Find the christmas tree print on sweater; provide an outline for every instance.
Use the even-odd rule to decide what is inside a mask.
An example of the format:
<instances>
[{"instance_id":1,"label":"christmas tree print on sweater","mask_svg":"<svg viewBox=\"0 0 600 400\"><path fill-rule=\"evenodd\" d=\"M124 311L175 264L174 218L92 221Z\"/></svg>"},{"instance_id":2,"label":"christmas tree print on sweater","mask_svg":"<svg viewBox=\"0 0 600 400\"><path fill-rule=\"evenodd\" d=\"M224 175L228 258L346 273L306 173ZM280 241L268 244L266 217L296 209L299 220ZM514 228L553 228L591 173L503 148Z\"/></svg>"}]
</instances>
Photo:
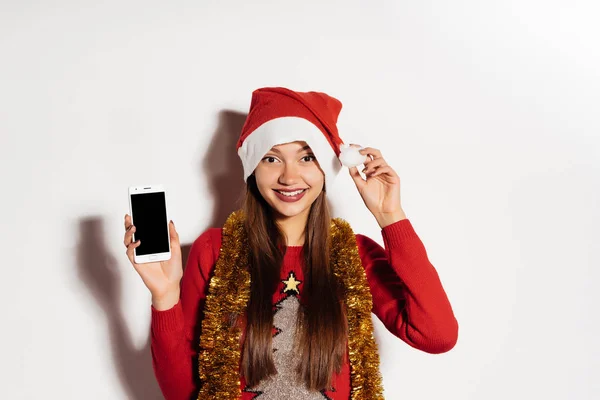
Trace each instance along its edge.
<instances>
[{"instance_id":1,"label":"christmas tree print on sweater","mask_svg":"<svg viewBox=\"0 0 600 400\"><path fill-rule=\"evenodd\" d=\"M294 345L295 334L300 302L298 296L300 292L299 286L303 282L296 279L296 274L290 270L287 279L281 281L281 289L282 299L274 305L274 334L272 343L274 363L277 371L275 376L261 382L253 388L247 388L243 391L256 394L254 399L263 400L280 400L284 399L305 400L319 400L330 399L323 391L309 391L302 382L298 382L295 368L300 356Z\"/></svg>"}]
</instances>

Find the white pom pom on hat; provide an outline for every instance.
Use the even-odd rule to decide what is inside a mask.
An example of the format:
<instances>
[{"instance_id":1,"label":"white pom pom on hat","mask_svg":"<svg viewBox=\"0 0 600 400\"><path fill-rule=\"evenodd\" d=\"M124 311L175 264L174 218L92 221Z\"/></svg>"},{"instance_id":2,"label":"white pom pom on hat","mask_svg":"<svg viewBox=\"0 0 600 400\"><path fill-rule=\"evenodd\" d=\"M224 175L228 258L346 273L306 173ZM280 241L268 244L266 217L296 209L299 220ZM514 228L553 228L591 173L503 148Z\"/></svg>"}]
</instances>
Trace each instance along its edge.
<instances>
[{"instance_id":1,"label":"white pom pom on hat","mask_svg":"<svg viewBox=\"0 0 600 400\"><path fill-rule=\"evenodd\" d=\"M342 164L347 167L350 168L363 164L369 159L369 157L360 153L363 148L361 147L353 147L348 144L341 144L340 147L340 153L339 158Z\"/></svg>"},{"instance_id":2,"label":"white pom pom on hat","mask_svg":"<svg viewBox=\"0 0 600 400\"><path fill-rule=\"evenodd\" d=\"M242 162L244 171L244 182L250 176L263 157L273 146L298 141L305 141L311 148L325 175L326 189L332 188L342 166L340 155L344 158L344 165L359 165L357 154L365 161L365 156L361 155L356 148L345 145L339 135L337 127L337 120L343 104L337 99L322 92L297 92L283 87L267 87L258 89L253 92L249 113L236 146L237 152Z\"/></svg>"}]
</instances>

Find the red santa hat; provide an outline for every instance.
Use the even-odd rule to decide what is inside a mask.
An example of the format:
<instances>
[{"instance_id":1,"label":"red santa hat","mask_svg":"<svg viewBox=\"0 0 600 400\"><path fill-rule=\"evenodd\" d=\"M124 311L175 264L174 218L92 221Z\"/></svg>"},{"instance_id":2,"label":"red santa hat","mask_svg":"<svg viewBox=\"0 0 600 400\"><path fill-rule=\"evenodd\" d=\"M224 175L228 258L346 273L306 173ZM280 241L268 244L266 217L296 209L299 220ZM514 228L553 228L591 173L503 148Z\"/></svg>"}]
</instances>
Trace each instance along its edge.
<instances>
[{"instance_id":1,"label":"red santa hat","mask_svg":"<svg viewBox=\"0 0 600 400\"><path fill-rule=\"evenodd\" d=\"M244 182L250 176L264 156L273 146L298 141L305 141L311 148L325 176L325 188L330 189L341 169L342 164L339 159L341 146L343 142L339 136L336 123L343 104L338 100L324 93L318 92L298 92L279 87L259 88L253 92L249 113L244 125L236 148L243 165L244 175Z\"/></svg>"}]
</instances>

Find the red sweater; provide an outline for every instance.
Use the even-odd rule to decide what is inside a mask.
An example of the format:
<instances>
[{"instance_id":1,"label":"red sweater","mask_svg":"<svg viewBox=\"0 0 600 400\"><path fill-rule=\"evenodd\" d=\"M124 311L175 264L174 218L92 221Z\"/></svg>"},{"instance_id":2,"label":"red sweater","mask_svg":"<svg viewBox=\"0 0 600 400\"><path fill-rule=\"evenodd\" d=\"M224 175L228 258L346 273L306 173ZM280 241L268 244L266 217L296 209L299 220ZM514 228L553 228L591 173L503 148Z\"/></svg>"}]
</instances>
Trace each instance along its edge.
<instances>
[{"instance_id":1,"label":"red sweater","mask_svg":"<svg viewBox=\"0 0 600 400\"><path fill-rule=\"evenodd\" d=\"M407 218L381 229L385 249L367 236L356 234L360 257L365 270L373 299L373 312L383 323L390 332L413 347L429 353L441 353L450 350L457 342L458 326L448 299L435 269L428 259L425 247ZM169 310L157 311L152 306L151 344L154 372L166 400L184 400L195 399L199 390L198 373L198 346L203 306L212 272L219 254L221 243L221 228L211 228L198 237L193 243L181 283L181 297L179 303ZM280 305L284 299L291 298L286 304L294 306L294 298L300 295L303 281L302 268L301 246L286 247L281 276L281 290L277 290L273 297L274 305ZM334 377L334 391L323 392L323 399L349 399L350 377L348 359L342 371ZM243 377L241 381L242 400L253 399L260 391L246 389ZM294 274L290 283L290 272ZM274 325L278 319L275 313Z\"/></svg>"}]
</instances>

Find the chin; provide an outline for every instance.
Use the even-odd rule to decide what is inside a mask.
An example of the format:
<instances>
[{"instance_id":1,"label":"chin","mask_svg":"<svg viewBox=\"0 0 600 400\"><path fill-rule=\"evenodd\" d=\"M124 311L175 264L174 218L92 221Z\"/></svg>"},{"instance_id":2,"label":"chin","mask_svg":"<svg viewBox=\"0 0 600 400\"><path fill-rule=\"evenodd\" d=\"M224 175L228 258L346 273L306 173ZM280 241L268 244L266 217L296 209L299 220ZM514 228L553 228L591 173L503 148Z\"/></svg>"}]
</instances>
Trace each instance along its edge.
<instances>
[{"instance_id":1,"label":"chin","mask_svg":"<svg viewBox=\"0 0 600 400\"><path fill-rule=\"evenodd\" d=\"M282 202L275 198L270 205L276 213L282 216L287 217L293 217L303 213L305 210L309 209L311 204L287 204Z\"/></svg>"},{"instance_id":2,"label":"chin","mask_svg":"<svg viewBox=\"0 0 600 400\"><path fill-rule=\"evenodd\" d=\"M292 210L283 210L279 208L274 208L276 214L278 218L292 218L298 215L300 215L303 210L296 212L298 211Z\"/></svg>"}]
</instances>

